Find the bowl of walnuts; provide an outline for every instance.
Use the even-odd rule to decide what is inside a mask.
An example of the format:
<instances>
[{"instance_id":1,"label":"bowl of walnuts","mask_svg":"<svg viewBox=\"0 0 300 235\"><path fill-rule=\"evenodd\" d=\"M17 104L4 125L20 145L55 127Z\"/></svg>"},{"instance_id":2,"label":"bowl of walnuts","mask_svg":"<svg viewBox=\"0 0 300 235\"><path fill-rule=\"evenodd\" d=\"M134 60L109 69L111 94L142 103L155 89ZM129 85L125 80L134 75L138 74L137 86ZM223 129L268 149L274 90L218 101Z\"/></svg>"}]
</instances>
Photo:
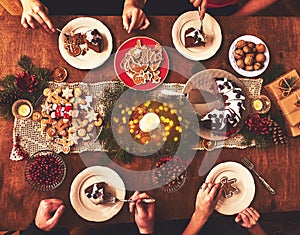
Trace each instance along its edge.
<instances>
[{"instance_id":1,"label":"bowl of walnuts","mask_svg":"<svg viewBox=\"0 0 300 235\"><path fill-rule=\"evenodd\" d=\"M270 56L269 51L266 45L262 40L255 36L251 35L244 35L237 38L231 45L229 51L229 60L231 65L236 72L246 77L254 77L258 76L263 73L266 69L268 65L270 60Z\"/></svg>"}]
</instances>

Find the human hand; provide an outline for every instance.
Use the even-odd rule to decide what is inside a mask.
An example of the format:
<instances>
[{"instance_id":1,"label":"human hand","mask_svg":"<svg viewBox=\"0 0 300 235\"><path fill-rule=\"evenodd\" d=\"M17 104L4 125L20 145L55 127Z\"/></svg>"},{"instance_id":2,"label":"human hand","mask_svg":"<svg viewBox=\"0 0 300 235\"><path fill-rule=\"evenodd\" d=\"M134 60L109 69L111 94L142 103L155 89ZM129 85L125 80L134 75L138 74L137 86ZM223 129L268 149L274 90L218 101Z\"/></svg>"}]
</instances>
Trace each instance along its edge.
<instances>
[{"instance_id":1,"label":"human hand","mask_svg":"<svg viewBox=\"0 0 300 235\"><path fill-rule=\"evenodd\" d=\"M196 199L195 214L201 217L202 220L207 221L207 220L214 210L216 205L222 194L222 188L220 188L221 184L219 183L216 184L212 183L203 183L198 192Z\"/></svg>"},{"instance_id":2,"label":"human hand","mask_svg":"<svg viewBox=\"0 0 300 235\"><path fill-rule=\"evenodd\" d=\"M44 231L50 231L56 227L60 219L63 214L65 207L60 199L45 199L40 202L36 215L35 220L35 222L36 226L40 229Z\"/></svg>"},{"instance_id":3,"label":"human hand","mask_svg":"<svg viewBox=\"0 0 300 235\"><path fill-rule=\"evenodd\" d=\"M149 19L146 16L141 7L137 6L134 2L129 2L124 4L123 12L122 16L123 22L123 26L125 30L129 33L131 33L132 30L136 28L138 28L141 30L143 30L149 27L150 23Z\"/></svg>"},{"instance_id":4,"label":"human hand","mask_svg":"<svg viewBox=\"0 0 300 235\"><path fill-rule=\"evenodd\" d=\"M154 224L155 204L153 203L147 203L147 204L142 202L142 199L151 198L145 193L141 193L137 191L129 198L135 202L129 203L129 208L130 212L135 214L135 221L141 234L150 234L154 232Z\"/></svg>"},{"instance_id":5,"label":"human hand","mask_svg":"<svg viewBox=\"0 0 300 235\"><path fill-rule=\"evenodd\" d=\"M23 6L23 10L21 18L21 23L25 29L30 27L34 29L37 29L40 25L46 32L51 33L55 32L55 29L53 23L52 23L48 13L48 8L39 0L21 0L22 6Z\"/></svg>"},{"instance_id":6,"label":"human hand","mask_svg":"<svg viewBox=\"0 0 300 235\"><path fill-rule=\"evenodd\" d=\"M222 185L219 183L216 184L212 183L203 183L198 192L196 199L195 211L194 212L189 223L185 229L182 235L191 235L198 234L201 229L206 223L209 217L212 213L213 212L218 201L222 194L223 189L219 187Z\"/></svg>"},{"instance_id":7,"label":"human hand","mask_svg":"<svg viewBox=\"0 0 300 235\"><path fill-rule=\"evenodd\" d=\"M204 18L207 6L207 0L190 0L190 2L194 7L198 8L200 5L200 19L203 20L203 18Z\"/></svg>"},{"instance_id":8,"label":"human hand","mask_svg":"<svg viewBox=\"0 0 300 235\"><path fill-rule=\"evenodd\" d=\"M266 234L259 224L258 221L260 217L260 214L254 208L250 207L248 208L247 208L238 214L235 219L235 222L239 223L242 226L248 229L249 233L253 235L266 235Z\"/></svg>"}]
</instances>

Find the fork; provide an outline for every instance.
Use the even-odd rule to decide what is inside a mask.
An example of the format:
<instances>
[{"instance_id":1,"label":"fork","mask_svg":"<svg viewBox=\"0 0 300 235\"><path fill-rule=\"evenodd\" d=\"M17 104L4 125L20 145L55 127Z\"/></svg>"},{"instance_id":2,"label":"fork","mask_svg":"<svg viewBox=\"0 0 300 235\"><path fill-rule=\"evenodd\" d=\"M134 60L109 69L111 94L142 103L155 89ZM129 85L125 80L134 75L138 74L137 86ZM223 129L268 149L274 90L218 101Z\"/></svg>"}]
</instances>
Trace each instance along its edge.
<instances>
[{"instance_id":1,"label":"fork","mask_svg":"<svg viewBox=\"0 0 300 235\"><path fill-rule=\"evenodd\" d=\"M56 28L57 31L61 33L66 37L68 38L71 37L69 34L62 32L63 31L58 28Z\"/></svg>"},{"instance_id":2,"label":"fork","mask_svg":"<svg viewBox=\"0 0 300 235\"><path fill-rule=\"evenodd\" d=\"M135 202L134 200L130 199L119 199L116 197L108 197L110 198L106 199L104 204L113 204L119 202L126 202L131 203ZM143 202L147 204L156 202L155 201L155 199L153 198L144 198L146 199L142 199L142 203Z\"/></svg>"},{"instance_id":3,"label":"fork","mask_svg":"<svg viewBox=\"0 0 300 235\"><path fill-rule=\"evenodd\" d=\"M200 19L200 14L201 10L200 6L198 6L198 10L200 22L201 23L200 28L200 32L202 36L203 34L204 39L206 39L206 36L203 30L203 21L204 20Z\"/></svg>"},{"instance_id":4,"label":"fork","mask_svg":"<svg viewBox=\"0 0 300 235\"><path fill-rule=\"evenodd\" d=\"M268 190L270 193L274 195L276 193L274 189L268 184L264 178L259 175L255 169L255 165L248 159L245 156L241 161L248 169L255 173L259 179Z\"/></svg>"}]
</instances>

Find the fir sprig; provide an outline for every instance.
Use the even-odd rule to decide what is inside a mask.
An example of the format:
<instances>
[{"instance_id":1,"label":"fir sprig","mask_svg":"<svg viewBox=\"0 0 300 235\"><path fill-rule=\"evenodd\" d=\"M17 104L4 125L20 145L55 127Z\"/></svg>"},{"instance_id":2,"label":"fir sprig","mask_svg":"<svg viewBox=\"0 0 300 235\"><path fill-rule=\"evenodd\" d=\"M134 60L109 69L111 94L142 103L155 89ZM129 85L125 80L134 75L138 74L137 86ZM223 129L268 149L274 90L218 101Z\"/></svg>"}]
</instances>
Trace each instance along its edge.
<instances>
[{"instance_id":1,"label":"fir sprig","mask_svg":"<svg viewBox=\"0 0 300 235\"><path fill-rule=\"evenodd\" d=\"M104 106L105 118L104 116L103 127L101 133L98 139L99 141L107 152L108 156L112 159L116 159L120 160L125 163L130 163L132 160L132 155L127 152L120 147L116 141L113 134L111 126L111 116L114 106L114 105L117 100L122 94L124 92L128 89L124 84L118 81L113 85L115 85L113 90L110 86L109 86L104 89L103 93L102 98L100 98L101 103L105 104Z\"/></svg>"},{"instance_id":2,"label":"fir sprig","mask_svg":"<svg viewBox=\"0 0 300 235\"><path fill-rule=\"evenodd\" d=\"M51 73L50 69L34 66L30 58L26 55L22 55L19 60L18 64L24 71L28 71L30 74L35 76L38 80L38 84L35 92L31 92L21 91L16 85L16 76L11 74L5 75L3 79L0 82L1 89L0 92L0 115L4 117L5 119L9 119L13 118L11 109L14 102L19 99L25 99L29 100L33 105L37 99L41 96L44 89L48 86L48 82L51 77Z\"/></svg>"}]
</instances>

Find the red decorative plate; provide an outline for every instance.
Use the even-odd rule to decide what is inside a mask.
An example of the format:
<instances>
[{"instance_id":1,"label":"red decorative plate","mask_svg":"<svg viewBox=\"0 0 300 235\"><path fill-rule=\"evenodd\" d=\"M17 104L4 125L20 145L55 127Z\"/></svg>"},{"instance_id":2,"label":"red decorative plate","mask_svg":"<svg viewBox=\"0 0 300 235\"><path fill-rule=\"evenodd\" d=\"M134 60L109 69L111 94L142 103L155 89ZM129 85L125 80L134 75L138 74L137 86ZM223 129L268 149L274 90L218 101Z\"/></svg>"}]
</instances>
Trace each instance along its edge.
<instances>
[{"instance_id":1,"label":"red decorative plate","mask_svg":"<svg viewBox=\"0 0 300 235\"><path fill-rule=\"evenodd\" d=\"M151 38L142 36L131 38L124 42L118 49L116 53L114 61L114 65L115 71L120 80L125 83L128 87L137 90L150 90L155 88L161 84L165 79L168 73L169 67L169 61L168 56L164 48L155 40Z\"/></svg>"}]
</instances>

